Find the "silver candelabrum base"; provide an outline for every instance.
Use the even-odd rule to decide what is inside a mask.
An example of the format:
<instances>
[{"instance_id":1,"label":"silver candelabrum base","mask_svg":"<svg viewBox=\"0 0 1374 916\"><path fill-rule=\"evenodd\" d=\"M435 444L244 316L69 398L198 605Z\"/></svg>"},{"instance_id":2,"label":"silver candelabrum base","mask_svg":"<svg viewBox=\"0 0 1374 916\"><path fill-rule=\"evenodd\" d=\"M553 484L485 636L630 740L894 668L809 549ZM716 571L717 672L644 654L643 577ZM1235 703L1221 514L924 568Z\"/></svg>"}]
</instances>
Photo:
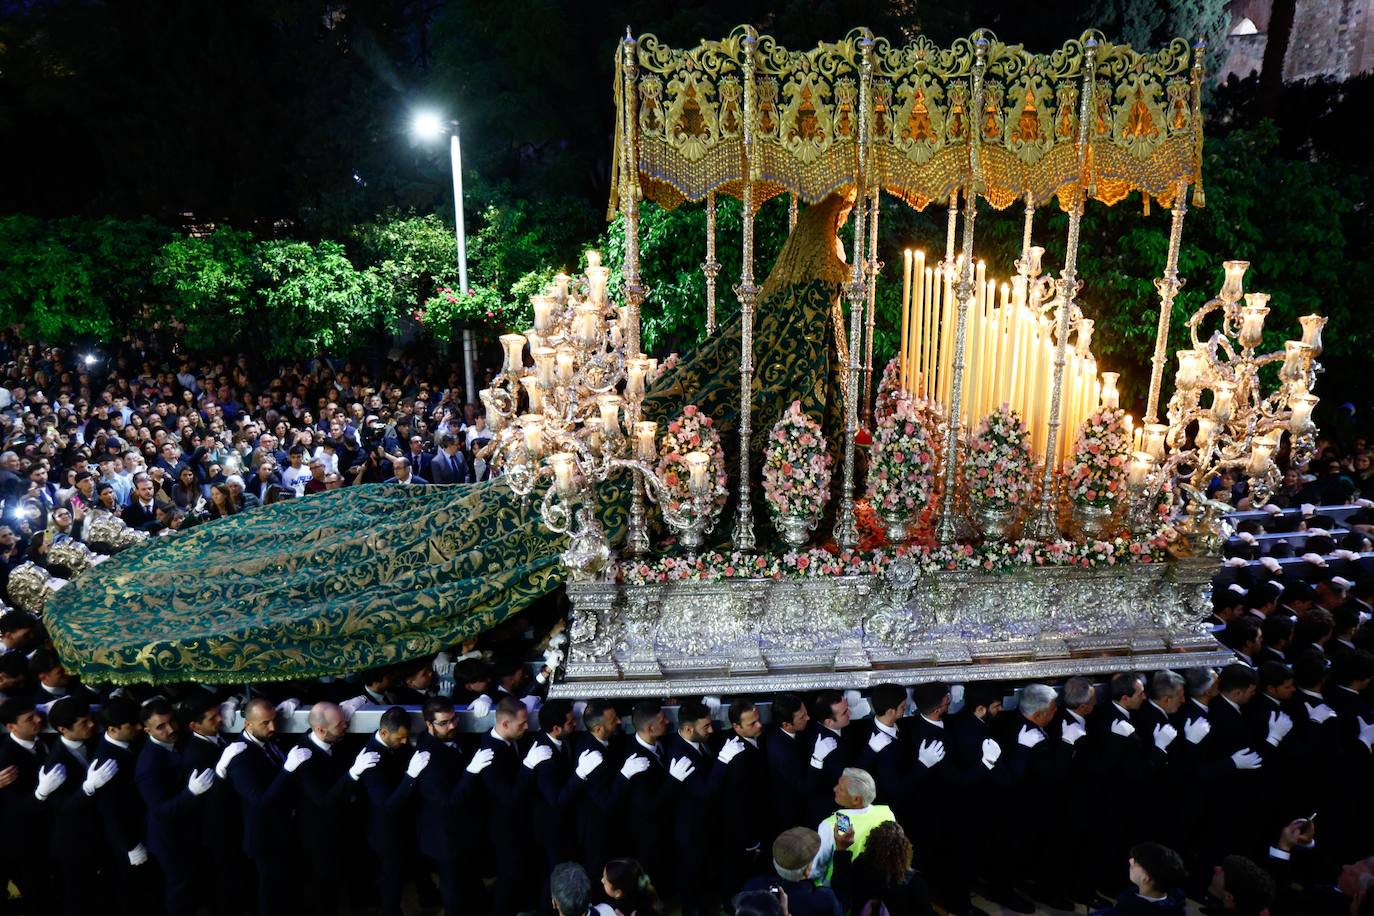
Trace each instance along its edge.
<instances>
[{"instance_id":1,"label":"silver candelabrum base","mask_svg":"<svg viewBox=\"0 0 1374 916\"><path fill-rule=\"evenodd\" d=\"M881 576L770 580L743 579L635 585L589 582L568 583L571 607L569 659L564 679L554 686L551 696L629 696L861 687L887 681L907 684L932 680L1029 679L1169 667L1178 668L1225 664L1231 659L1201 623L1206 613L1215 558L1201 558L1098 569L1038 568L992 573L946 570L926 577L899 559Z\"/></svg>"}]
</instances>

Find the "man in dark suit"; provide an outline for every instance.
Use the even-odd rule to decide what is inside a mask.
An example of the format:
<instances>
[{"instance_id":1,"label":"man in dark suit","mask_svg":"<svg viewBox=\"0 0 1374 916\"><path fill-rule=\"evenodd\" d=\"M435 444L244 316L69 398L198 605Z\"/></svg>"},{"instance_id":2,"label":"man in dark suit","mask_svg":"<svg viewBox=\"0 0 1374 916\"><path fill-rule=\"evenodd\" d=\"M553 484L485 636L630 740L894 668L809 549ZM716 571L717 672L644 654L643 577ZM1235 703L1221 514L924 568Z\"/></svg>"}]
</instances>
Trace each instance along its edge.
<instances>
[{"instance_id":1,"label":"man in dark suit","mask_svg":"<svg viewBox=\"0 0 1374 916\"><path fill-rule=\"evenodd\" d=\"M906 700L905 690L896 684L879 684L873 689L870 700L873 711L873 719L856 765L872 775L878 787L877 802L900 809L909 793L907 778L915 760L909 742L910 733L899 730L898 724L905 710Z\"/></svg>"},{"instance_id":2,"label":"man in dark suit","mask_svg":"<svg viewBox=\"0 0 1374 916\"><path fill-rule=\"evenodd\" d=\"M52 891L46 862L52 813L36 798L47 750L40 741L44 720L29 699L17 697L0 702L0 725L7 733L0 737L0 775L11 780L0 788L0 842L0 879L7 879L15 884L32 914L51 912ZM45 771L50 775L61 771Z\"/></svg>"},{"instance_id":3,"label":"man in dark suit","mask_svg":"<svg viewBox=\"0 0 1374 916\"><path fill-rule=\"evenodd\" d=\"M1221 669L1218 684L1219 696L1209 704L1208 718L1210 729L1205 749L1215 780L1209 795L1211 832L1208 847L1213 854L1209 860L1214 862L1226 854L1252 854L1263 849L1266 839L1259 834L1260 821L1255 801L1259 799L1262 785L1259 772L1264 758L1253 746L1243 710L1256 694L1258 678L1255 669L1237 662ZM1237 804L1236 799L1245 799L1245 804Z\"/></svg>"},{"instance_id":4,"label":"man in dark suit","mask_svg":"<svg viewBox=\"0 0 1374 916\"><path fill-rule=\"evenodd\" d=\"M674 877L670 868L670 837L663 813L669 810L678 781L669 775L667 755L663 740L668 730L668 723L660 704L652 699L636 703L632 713L632 722L635 732L633 739L628 745L627 765L633 762L638 771L629 777L625 815L631 854L650 875L661 876L654 879L660 889L671 888Z\"/></svg>"},{"instance_id":5,"label":"man in dark suit","mask_svg":"<svg viewBox=\"0 0 1374 916\"><path fill-rule=\"evenodd\" d=\"M281 828L289 821L294 783L293 775L314 753L309 747L299 746L284 754L275 742L277 708L268 700L254 696L243 707L244 724L242 739L227 746L216 765L218 775L227 779L241 806L242 829L234 838L243 855L253 860L258 881L257 912L262 916L293 911L289 894L292 846L287 832Z\"/></svg>"},{"instance_id":6,"label":"man in dark suit","mask_svg":"<svg viewBox=\"0 0 1374 916\"><path fill-rule=\"evenodd\" d=\"M193 853L197 836L197 819L201 813L201 798L215 782L214 768L185 774L177 746L178 728L172 707L161 698L144 703L141 714L148 742L138 757L135 780L146 807L146 844L148 852L161 866L165 881L165 906L169 916L192 916L197 909L194 890L195 864Z\"/></svg>"},{"instance_id":7,"label":"man in dark suit","mask_svg":"<svg viewBox=\"0 0 1374 916\"><path fill-rule=\"evenodd\" d=\"M1089 737L1099 756L1099 765L1103 774L1110 774L1114 789L1111 816L1102 819L1099 825L1099 842L1096 846L1098 886L1108 897L1115 899L1126 887L1128 880L1126 872L1127 852L1140 835L1143 812L1133 800L1143 791L1146 775L1146 754L1155 751L1151 736L1141 733L1132 719L1145 703L1146 695L1143 677L1135 672L1122 672L1113 676L1108 683L1107 702L1096 706L1094 717L1089 721Z\"/></svg>"},{"instance_id":8,"label":"man in dark suit","mask_svg":"<svg viewBox=\"0 0 1374 916\"><path fill-rule=\"evenodd\" d=\"M1043 684L1028 684L1020 690L1016 716L1005 716L1001 754L1007 761L1010 790L1007 794L1005 814L1012 848L1026 851L1026 856L1018 856L1019 872L1016 877L1028 885L1032 896L1054 909L1073 910L1073 903L1068 900L1063 887L1063 864L1055 839L1059 832L1056 790L1059 783L1056 767L1059 752L1048 731L1054 722L1058 699L1054 690Z\"/></svg>"},{"instance_id":9,"label":"man in dark suit","mask_svg":"<svg viewBox=\"0 0 1374 916\"><path fill-rule=\"evenodd\" d=\"M393 475L383 482L389 484L418 485L428 485L429 481L415 473L409 458L399 457L392 461Z\"/></svg>"},{"instance_id":10,"label":"man in dark suit","mask_svg":"<svg viewBox=\"0 0 1374 916\"><path fill-rule=\"evenodd\" d=\"M936 681L916 685L911 696L917 714L901 722L910 736L910 745L916 749L916 760L906 780L910 795L904 801L907 811L920 810L920 816L907 820L913 826L909 834L918 860L935 883L935 889L949 913L965 913L969 908L966 863L959 860L956 846L946 841L954 819L952 801L960 782L950 731L945 720L951 706L951 693L948 683Z\"/></svg>"},{"instance_id":11,"label":"man in dark suit","mask_svg":"<svg viewBox=\"0 0 1374 916\"><path fill-rule=\"evenodd\" d=\"M104 702L99 714L104 733L95 744L91 758L93 767L113 760L117 769L111 781L94 796L101 823L102 869L106 876L106 886L118 888L118 903L125 916L140 914L156 909L151 888L153 872L148 865L148 855L144 842L146 812L135 782L136 763L133 744L142 730L138 705L127 697L115 696Z\"/></svg>"},{"instance_id":12,"label":"man in dark suit","mask_svg":"<svg viewBox=\"0 0 1374 916\"><path fill-rule=\"evenodd\" d=\"M424 450L424 439L419 435L412 434L409 438L408 444L409 448L406 455L410 462L414 473L427 480L431 479L430 469L434 456Z\"/></svg>"},{"instance_id":13,"label":"man in dark suit","mask_svg":"<svg viewBox=\"0 0 1374 916\"><path fill-rule=\"evenodd\" d=\"M716 806L726 768L718 764L709 745L713 727L708 707L698 701L686 701L679 706L677 731L668 741L668 767L670 775L682 784L674 799L673 834L677 883L683 916L716 916L721 909L718 894L717 858L712 847L716 817Z\"/></svg>"},{"instance_id":14,"label":"man in dark suit","mask_svg":"<svg viewBox=\"0 0 1374 916\"><path fill-rule=\"evenodd\" d=\"M534 746L522 757L520 744L528 729L528 710L515 698L505 697L496 705L494 728L480 739L479 748L492 751L492 763L480 774L488 808L488 826L497 866L492 908L494 913L516 913L534 900L527 868L528 827L530 818L529 793L534 768L553 754L547 746Z\"/></svg>"},{"instance_id":15,"label":"man in dark suit","mask_svg":"<svg viewBox=\"0 0 1374 916\"><path fill-rule=\"evenodd\" d=\"M198 860L219 862L209 881L197 882L202 905L223 916L241 912L247 902L242 877L247 863L244 858L242 821L238 797L222 772L201 798L194 855ZM179 701L176 708L181 725L186 734L182 748L181 763L186 775L216 769L227 744L220 734L222 720L218 698L208 691L196 690Z\"/></svg>"},{"instance_id":16,"label":"man in dark suit","mask_svg":"<svg viewBox=\"0 0 1374 916\"><path fill-rule=\"evenodd\" d=\"M576 834L582 853L584 866L588 874L601 875L612 853L611 843L619 822L621 797L628 783L618 775L624 759L623 738L618 711L607 700L592 700L587 703L583 713L584 731L577 733L573 748L582 770L582 760L591 760L588 751L600 756L601 762L585 771L585 786L576 802Z\"/></svg>"},{"instance_id":17,"label":"man in dark suit","mask_svg":"<svg viewBox=\"0 0 1374 916\"><path fill-rule=\"evenodd\" d=\"M535 788L531 801L533 838L543 852L545 882L554 865L575 858L575 846L573 842L573 811L586 782L577 777L572 741L576 728L570 700L555 699L547 702L538 710L542 730L533 737L536 745L547 746L552 752L550 758L536 767L534 772ZM538 898L542 902L551 899L546 885Z\"/></svg>"},{"instance_id":18,"label":"man in dark suit","mask_svg":"<svg viewBox=\"0 0 1374 916\"><path fill-rule=\"evenodd\" d=\"M731 704L728 714L732 733L717 754L718 765L726 768L721 787L721 821L718 834L722 847L721 897L727 900L750 877L764 868L762 851L767 827L759 813L761 801L767 797L767 764L759 742L762 725L757 707L748 699L739 699Z\"/></svg>"},{"instance_id":19,"label":"man in dark suit","mask_svg":"<svg viewBox=\"0 0 1374 916\"><path fill-rule=\"evenodd\" d=\"M851 720L852 715L847 696L838 691L826 690L815 695L813 721L819 723L812 749L812 765L819 763L821 771L807 799L804 824L808 826L817 824L834 811L834 787L846 767L853 766L864 747L867 736L861 724Z\"/></svg>"},{"instance_id":20,"label":"man in dark suit","mask_svg":"<svg viewBox=\"0 0 1374 916\"><path fill-rule=\"evenodd\" d=\"M80 700L66 696L54 702L49 710L48 723L60 735L47 757L45 769L64 768L67 779L43 800L53 813L49 855L60 876L64 912L70 916L83 916L98 907L99 889L97 878L101 858L100 821L93 797L115 776L118 766L113 760L92 765L92 741L96 728L89 706Z\"/></svg>"},{"instance_id":21,"label":"man in dark suit","mask_svg":"<svg viewBox=\"0 0 1374 916\"><path fill-rule=\"evenodd\" d=\"M428 763L416 778L416 789L420 802L416 823L419 849L430 862L439 877L439 893L445 916L459 916L463 913L482 910L485 893L477 863L480 849L486 842L471 829L474 818L471 803L480 785L479 775L492 761L494 752L489 749L480 750L468 761L458 747L458 720L452 703L443 697L428 700L422 709L426 730L417 740L417 753L429 754Z\"/></svg>"},{"instance_id":22,"label":"man in dark suit","mask_svg":"<svg viewBox=\"0 0 1374 916\"><path fill-rule=\"evenodd\" d=\"M1374 802L1369 791L1370 760L1374 752L1374 712L1366 698L1374 681L1374 655L1362 648L1338 655L1333 661L1323 692L1327 705L1337 713L1322 726L1326 759L1334 761L1331 780L1327 780L1327 796L1320 808L1325 819L1321 827L1330 856L1336 861L1352 861L1369 851L1369 824L1374 821Z\"/></svg>"},{"instance_id":23,"label":"man in dark suit","mask_svg":"<svg viewBox=\"0 0 1374 916\"><path fill-rule=\"evenodd\" d=\"M364 752L377 755L378 763L360 775L359 782L366 798L368 817L368 843L377 858L376 875L378 900L384 916L399 916L406 864L414 859L407 856L413 835L408 829L411 821L410 812L416 778L429 763L429 752L414 753L409 745L411 716L403 707L392 706L382 714L377 730L367 742Z\"/></svg>"},{"instance_id":24,"label":"man in dark suit","mask_svg":"<svg viewBox=\"0 0 1374 916\"><path fill-rule=\"evenodd\" d=\"M355 757L348 755L343 746L349 722L342 708L332 702L320 702L311 707L308 719L309 732L300 746L311 750L311 756L300 765L298 774L299 790L296 801L296 818L300 841L307 857L309 878L306 884L306 912L324 915L338 913L341 881L337 871L338 863L345 860L349 842L348 811L357 789L357 777L380 761L379 756L365 749Z\"/></svg>"},{"instance_id":25,"label":"man in dark suit","mask_svg":"<svg viewBox=\"0 0 1374 916\"><path fill-rule=\"evenodd\" d=\"M822 766L812 766L813 752L817 738L808 727L811 721L808 709L800 696L794 693L781 693L773 699L774 724L763 743L767 765L772 805L773 834L795 827L806 826L807 802L825 778Z\"/></svg>"},{"instance_id":26,"label":"man in dark suit","mask_svg":"<svg viewBox=\"0 0 1374 916\"><path fill-rule=\"evenodd\" d=\"M155 487L153 481L145 474L139 474L134 478L133 489L128 506L121 512L121 518L129 527L140 530L153 530L157 525L157 503L155 499Z\"/></svg>"},{"instance_id":27,"label":"man in dark suit","mask_svg":"<svg viewBox=\"0 0 1374 916\"><path fill-rule=\"evenodd\" d=\"M430 479L436 484L447 484L471 482L472 474L465 457L460 450L460 442L458 436L450 433L443 436L440 441L440 447L430 463Z\"/></svg>"}]
</instances>

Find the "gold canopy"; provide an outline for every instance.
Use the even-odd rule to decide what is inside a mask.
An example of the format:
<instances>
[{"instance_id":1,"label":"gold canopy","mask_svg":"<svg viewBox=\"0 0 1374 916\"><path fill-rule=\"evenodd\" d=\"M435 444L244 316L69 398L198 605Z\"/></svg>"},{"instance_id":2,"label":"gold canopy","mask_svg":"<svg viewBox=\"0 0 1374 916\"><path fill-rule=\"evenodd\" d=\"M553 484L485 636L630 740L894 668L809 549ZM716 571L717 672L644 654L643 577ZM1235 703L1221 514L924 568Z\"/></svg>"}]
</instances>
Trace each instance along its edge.
<instances>
[{"instance_id":1,"label":"gold canopy","mask_svg":"<svg viewBox=\"0 0 1374 916\"><path fill-rule=\"evenodd\" d=\"M867 95L871 142L862 182L899 197L918 209L959 189L972 189L998 210L1027 199L1038 205L1057 195L1071 200L1083 180L1089 195L1110 205L1138 190L1169 206L1182 181L1200 186L1202 50L1178 38L1156 52L1139 52L1090 32L1047 54L1033 54L982 31L942 49L923 36L900 48L861 29L806 51L791 51L741 25L726 38L687 49L668 49L650 33L635 42L634 98L625 100L625 55L617 53L617 138L622 141L627 118L641 195L669 209L686 200L701 201L711 192L739 197L746 171L752 179L754 206L785 191L813 203L842 185L858 184L858 125L864 42L872 40L872 76ZM752 162L745 158L745 55L754 46ZM1092 115L1082 176L1078 151L1079 94L1087 87ZM981 110L970 111L976 43L987 43ZM611 200L612 212L623 206L619 186L627 166L617 155Z\"/></svg>"}]
</instances>

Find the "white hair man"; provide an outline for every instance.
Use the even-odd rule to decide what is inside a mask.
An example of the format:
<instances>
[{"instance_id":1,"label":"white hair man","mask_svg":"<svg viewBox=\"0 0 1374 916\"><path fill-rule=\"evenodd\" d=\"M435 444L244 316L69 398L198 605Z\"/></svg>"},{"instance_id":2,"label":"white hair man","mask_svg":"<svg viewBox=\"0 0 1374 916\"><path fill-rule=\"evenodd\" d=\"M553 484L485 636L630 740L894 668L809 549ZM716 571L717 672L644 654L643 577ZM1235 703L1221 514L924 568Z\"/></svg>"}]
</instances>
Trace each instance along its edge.
<instances>
[{"instance_id":1,"label":"white hair man","mask_svg":"<svg viewBox=\"0 0 1374 916\"><path fill-rule=\"evenodd\" d=\"M895 815L889 806L874 804L878 791L876 782L870 773L862 769L851 767L843 770L834 790L835 803L839 810L822 821L817 829L821 844L809 873L823 884L829 884L835 849L834 836L837 823L841 817L846 818L855 837L850 849L855 859L862 853L868 837L872 830L885 821L896 821Z\"/></svg>"}]
</instances>

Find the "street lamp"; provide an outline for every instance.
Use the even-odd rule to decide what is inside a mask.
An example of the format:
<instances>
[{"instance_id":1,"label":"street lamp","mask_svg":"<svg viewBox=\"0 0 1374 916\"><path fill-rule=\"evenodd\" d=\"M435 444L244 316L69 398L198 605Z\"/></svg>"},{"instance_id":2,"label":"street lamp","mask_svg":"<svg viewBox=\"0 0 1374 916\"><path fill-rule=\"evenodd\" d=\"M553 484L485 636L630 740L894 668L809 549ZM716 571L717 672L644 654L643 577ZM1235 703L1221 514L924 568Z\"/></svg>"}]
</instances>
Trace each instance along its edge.
<instances>
[{"instance_id":1,"label":"street lamp","mask_svg":"<svg viewBox=\"0 0 1374 916\"><path fill-rule=\"evenodd\" d=\"M467 297L469 291L463 206L462 170L460 145L456 121L447 121L434 111L421 111L415 113L412 120L412 134L421 142L433 142L448 132L455 208L455 229L460 291L460 295ZM475 342L471 329L464 327L462 345L467 399L474 400L476 391L474 371Z\"/></svg>"}]
</instances>

